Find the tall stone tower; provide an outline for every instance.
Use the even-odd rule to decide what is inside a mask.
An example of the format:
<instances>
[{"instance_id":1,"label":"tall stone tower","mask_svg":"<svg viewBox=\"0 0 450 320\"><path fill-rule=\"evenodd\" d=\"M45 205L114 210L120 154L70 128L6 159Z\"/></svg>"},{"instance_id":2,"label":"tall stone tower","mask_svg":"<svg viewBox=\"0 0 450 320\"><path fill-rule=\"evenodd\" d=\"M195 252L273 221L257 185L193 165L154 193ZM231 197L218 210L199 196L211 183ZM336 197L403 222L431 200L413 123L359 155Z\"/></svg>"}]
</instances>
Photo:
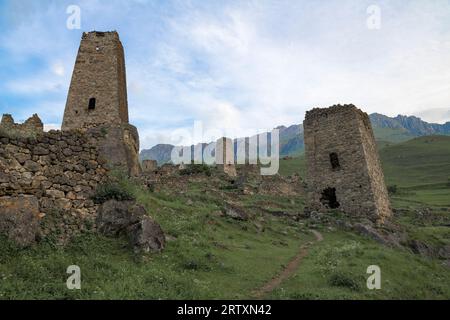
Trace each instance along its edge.
<instances>
[{"instance_id":1,"label":"tall stone tower","mask_svg":"<svg viewBox=\"0 0 450 320\"><path fill-rule=\"evenodd\" d=\"M95 31L83 33L71 80L62 126L62 131L79 129L91 133L98 130L104 136L99 142L99 152L108 162L109 166L113 168L120 167L126 169L130 175L134 176L140 174L141 170L139 162L139 139L138 130L133 125L129 124L127 98L126 79L124 51L117 32L102 32Z\"/></svg>"},{"instance_id":2,"label":"tall stone tower","mask_svg":"<svg viewBox=\"0 0 450 320\"><path fill-rule=\"evenodd\" d=\"M125 66L124 51L117 32L94 32L83 33L73 72L64 115L62 130L81 129L103 124L115 124L128 123L128 113Z\"/></svg>"},{"instance_id":3,"label":"tall stone tower","mask_svg":"<svg viewBox=\"0 0 450 320\"><path fill-rule=\"evenodd\" d=\"M308 205L311 210L320 210L335 209L340 210L350 215L367 217L373 221L382 221L391 214L390 204L382 170L370 121L368 115L353 105L337 105L322 109L316 108L306 113L304 124L305 155L307 163Z\"/></svg>"}]
</instances>

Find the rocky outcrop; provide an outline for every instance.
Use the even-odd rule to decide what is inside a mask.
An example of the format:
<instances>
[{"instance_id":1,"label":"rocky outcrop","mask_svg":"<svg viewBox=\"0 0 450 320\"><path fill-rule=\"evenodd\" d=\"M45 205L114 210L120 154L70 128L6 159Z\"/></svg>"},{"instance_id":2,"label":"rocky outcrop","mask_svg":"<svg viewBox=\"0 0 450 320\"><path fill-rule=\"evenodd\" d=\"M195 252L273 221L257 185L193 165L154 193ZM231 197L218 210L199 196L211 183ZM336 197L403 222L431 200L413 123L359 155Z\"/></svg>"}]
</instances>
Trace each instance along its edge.
<instances>
[{"instance_id":1,"label":"rocky outcrop","mask_svg":"<svg viewBox=\"0 0 450 320\"><path fill-rule=\"evenodd\" d=\"M0 197L0 233L6 236L11 240L21 246L28 246L34 243L40 234L39 221L40 217L39 206L37 198L33 196L21 196L17 197Z\"/></svg>"},{"instance_id":2,"label":"rocky outcrop","mask_svg":"<svg viewBox=\"0 0 450 320\"><path fill-rule=\"evenodd\" d=\"M128 237L130 244L135 251L143 252L160 251L164 249L165 245L165 236L159 224L148 215L144 207L135 203L134 201L125 201L109 200L101 205L98 210L97 223L98 230L102 233L108 236L124 236Z\"/></svg>"}]
</instances>

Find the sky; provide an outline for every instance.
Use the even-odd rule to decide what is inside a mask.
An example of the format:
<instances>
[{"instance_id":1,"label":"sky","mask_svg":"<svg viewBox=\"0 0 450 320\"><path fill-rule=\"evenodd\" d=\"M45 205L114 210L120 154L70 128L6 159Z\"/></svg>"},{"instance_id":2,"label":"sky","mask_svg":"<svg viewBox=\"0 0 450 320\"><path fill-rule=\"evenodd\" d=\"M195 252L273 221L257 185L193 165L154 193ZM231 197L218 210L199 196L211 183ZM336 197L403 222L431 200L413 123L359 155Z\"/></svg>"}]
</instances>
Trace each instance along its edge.
<instances>
[{"instance_id":1,"label":"sky","mask_svg":"<svg viewBox=\"0 0 450 320\"><path fill-rule=\"evenodd\" d=\"M10 1L0 0L0 113L11 113L17 121L24 121L34 113L38 113L47 129L60 127L72 72L82 32L117 30L125 49L130 122L139 128L141 148L149 148L158 143L187 144L211 140L215 132L222 131L231 137L249 136L282 125L298 124L303 121L305 111L315 107L326 107L339 103L352 103L368 113L378 112L389 116L416 115L427 121L442 123L450 120L450 0L371 1L359 0L252 0L246 1L220 0L163 0L94 0L76 1L16 0ZM71 4L80 8L80 29L67 28L67 21L72 15L66 11ZM194 123L202 124L204 135L193 134Z\"/></svg>"}]
</instances>

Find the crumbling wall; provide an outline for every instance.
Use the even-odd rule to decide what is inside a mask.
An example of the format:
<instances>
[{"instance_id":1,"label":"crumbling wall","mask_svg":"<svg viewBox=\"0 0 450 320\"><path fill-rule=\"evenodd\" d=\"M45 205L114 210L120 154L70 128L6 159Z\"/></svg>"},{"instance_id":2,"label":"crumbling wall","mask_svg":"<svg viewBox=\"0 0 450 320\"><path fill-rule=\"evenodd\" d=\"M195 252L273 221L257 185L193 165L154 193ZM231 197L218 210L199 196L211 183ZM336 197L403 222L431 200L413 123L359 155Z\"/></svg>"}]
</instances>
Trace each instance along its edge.
<instances>
[{"instance_id":1,"label":"crumbling wall","mask_svg":"<svg viewBox=\"0 0 450 320\"><path fill-rule=\"evenodd\" d=\"M77 131L52 131L33 137L13 137L0 133L0 197L18 197L24 195L36 196L39 203L41 229L44 236L53 231L57 231L62 241L84 229L87 224L93 223L96 214L97 206L90 198L99 183L107 178L106 159L102 158L98 149L98 141L102 138L101 134L88 134ZM0 212L0 218L4 212Z\"/></svg>"},{"instance_id":2,"label":"crumbling wall","mask_svg":"<svg viewBox=\"0 0 450 320\"><path fill-rule=\"evenodd\" d=\"M3 134L6 134L14 136L22 136L24 137L29 136L33 136L38 134L43 133L43 128L44 130L43 124L37 114L35 114L31 117L21 124L15 122L13 118L10 114L4 114L0 123L0 131L3 131Z\"/></svg>"}]
</instances>

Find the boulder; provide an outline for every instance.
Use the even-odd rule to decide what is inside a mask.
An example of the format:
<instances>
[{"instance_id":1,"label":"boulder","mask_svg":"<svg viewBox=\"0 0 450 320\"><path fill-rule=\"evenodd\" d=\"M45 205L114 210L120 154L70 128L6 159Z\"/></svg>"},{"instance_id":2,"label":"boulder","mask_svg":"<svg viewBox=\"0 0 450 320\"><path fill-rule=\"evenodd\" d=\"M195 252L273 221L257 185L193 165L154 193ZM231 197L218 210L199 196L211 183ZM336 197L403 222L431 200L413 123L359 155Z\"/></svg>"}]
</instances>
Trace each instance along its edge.
<instances>
[{"instance_id":1,"label":"boulder","mask_svg":"<svg viewBox=\"0 0 450 320\"><path fill-rule=\"evenodd\" d=\"M16 197L0 197L0 234L6 235L11 240L18 244L20 246L28 246L34 243L40 234L39 222L40 216L38 199L34 196L20 196Z\"/></svg>"},{"instance_id":2,"label":"boulder","mask_svg":"<svg viewBox=\"0 0 450 320\"><path fill-rule=\"evenodd\" d=\"M108 236L118 236L126 233L128 227L133 224L138 222L140 220L138 218L133 216L130 212L130 208L135 204L134 201L125 201L109 200L101 205L98 210L97 221L97 227L100 232Z\"/></svg>"},{"instance_id":3,"label":"boulder","mask_svg":"<svg viewBox=\"0 0 450 320\"><path fill-rule=\"evenodd\" d=\"M100 232L108 236L117 236L124 235L128 237L131 245L136 252L141 251L146 252L155 251L159 252L165 248L165 236L159 224L150 217L143 206L136 204L135 201L125 201L109 200L101 205L98 210L97 221L97 227Z\"/></svg>"},{"instance_id":4,"label":"boulder","mask_svg":"<svg viewBox=\"0 0 450 320\"><path fill-rule=\"evenodd\" d=\"M415 239L410 241L408 245L411 248L414 253L424 256L431 257L435 257L436 255L435 249L431 246L424 242Z\"/></svg>"},{"instance_id":5,"label":"boulder","mask_svg":"<svg viewBox=\"0 0 450 320\"><path fill-rule=\"evenodd\" d=\"M142 252L158 251L158 252L163 250L165 245L165 236L159 224L150 217L148 216L143 216L138 222L129 226L128 230L128 235L131 245L135 251L144 251Z\"/></svg>"}]
</instances>

